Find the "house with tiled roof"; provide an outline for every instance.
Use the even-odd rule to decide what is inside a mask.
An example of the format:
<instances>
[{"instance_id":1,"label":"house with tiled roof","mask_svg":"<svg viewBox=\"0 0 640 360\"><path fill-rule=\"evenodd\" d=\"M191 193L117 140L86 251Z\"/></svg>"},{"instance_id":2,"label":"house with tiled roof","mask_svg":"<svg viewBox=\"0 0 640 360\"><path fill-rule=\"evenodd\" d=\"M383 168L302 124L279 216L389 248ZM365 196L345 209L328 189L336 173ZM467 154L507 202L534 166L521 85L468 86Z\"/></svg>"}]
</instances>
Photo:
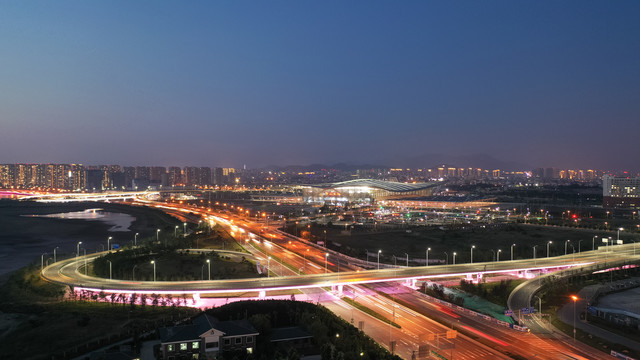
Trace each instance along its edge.
<instances>
[{"instance_id":1,"label":"house with tiled roof","mask_svg":"<svg viewBox=\"0 0 640 360\"><path fill-rule=\"evenodd\" d=\"M162 328L158 330L161 344L162 359L167 360L190 359L203 359L212 357L221 352L226 351L244 350L248 353L253 353L258 332L247 320L227 321L220 321L206 314L202 314L193 320L191 324Z\"/></svg>"}]
</instances>

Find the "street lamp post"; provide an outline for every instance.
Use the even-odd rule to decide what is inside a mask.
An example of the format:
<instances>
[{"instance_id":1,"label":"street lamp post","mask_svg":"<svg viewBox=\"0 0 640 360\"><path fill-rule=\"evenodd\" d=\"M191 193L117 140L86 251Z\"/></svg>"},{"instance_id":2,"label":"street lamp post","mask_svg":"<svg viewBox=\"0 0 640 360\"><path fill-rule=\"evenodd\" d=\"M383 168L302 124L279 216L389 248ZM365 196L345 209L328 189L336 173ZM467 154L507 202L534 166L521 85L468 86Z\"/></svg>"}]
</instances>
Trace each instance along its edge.
<instances>
[{"instance_id":1,"label":"street lamp post","mask_svg":"<svg viewBox=\"0 0 640 360\"><path fill-rule=\"evenodd\" d=\"M186 237L186 228L187 224L185 221L183 224L183 234L184 236L182 237Z\"/></svg>"},{"instance_id":2,"label":"street lamp post","mask_svg":"<svg viewBox=\"0 0 640 360\"><path fill-rule=\"evenodd\" d=\"M595 239L599 236L595 235L592 239L592 250L595 250Z\"/></svg>"},{"instance_id":3,"label":"street lamp post","mask_svg":"<svg viewBox=\"0 0 640 360\"><path fill-rule=\"evenodd\" d=\"M444 252L446 256L446 265L448 265L448 253L446 252Z\"/></svg>"},{"instance_id":4,"label":"street lamp post","mask_svg":"<svg viewBox=\"0 0 640 360\"><path fill-rule=\"evenodd\" d=\"M208 280L211 280L211 269L210 265L211 265L210 259L208 259L206 260L208 267Z\"/></svg>"},{"instance_id":5,"label":"street lamp post","mask_svg":"<svg viewBox=\"0 0 640 360\"><path fill-rule=\"evenodd\" d=\"M107 251L110 251L111 249L110 241L112 240L112 237L108 237L108 240Z\"/></svg>"},{"instance_id":6,"label":"street lamp post","mask_svg":"<svg viewBox=\"0 0 640 360\"><path fill-rule=\"evenodd\" d=\"M551 243L552 245L552 241L548 241L547 246L547 258L549 258L550 254L549 247Z\"/></svg>"},{"instance_id":7,"label":"street lamp post","mask_svg":"<svg viewBox=\"0 0 640 360\"><path fill-rule=\"evenodd\" d=\"M473 264L473 250L475 247L475 245L472 245L471 248L471 250L470 263Z\"/></svg>"},{"instance_id":8,"label":"street lamp post","mask_svg":"<svg viewBox=\"0 0 640 360\"><path fill-rule=\"evenodd\" d=\"M177 231L179 227L177 224L174 229L174 238L177 238Z\"/></svg>"},{"instance_id":9,"label":"street lamp post","mask_svg":"<svg viewBox=\"0 0 640 360\"><path fill-rule=\"evenodd\" d=\"M430 265L429 264L429 252L431 249L432 248L427 248L426 253L426 266Z\"/></svg>"},{"instance_id":10,"label":"street lamp post","mask_svg":"<svg viewBox=\"0 0 640 360\"><path fill-rule=\"evenodd\" d=\"M619 243L620 237L619 238L620 232L621 231L625 230L623 228L619 228L617 231L617 243Z\"/></svg>"},{"instance_id":11,"label":"street lamp post","mask_svg":"<svg viewBox=\"0 0 640 360\"><path fill-rule=\"evenodd\" d=\"M498 249L497 252L497 262L501 261L500 260L500 254L502 250L500 249Z\"/></svg>"},{"instance_id":12,"label":"street lamp post","mask_svg":"<svg viewBox=\"0 0 640 360\"><path fill-rule=\"evenodd\" d=\"M409 257L408 253L405 253L406 257L406 267L409 267Z\"/></svg>"},{"instance_id":13,"label":"street lamp post","mask_svg":"<svg viewBox=\"0 0 640 360\"><path fill-rule=\"evenodd\" d=\"M83 243L81 241L77 243L77 250L76 257L79 257L79 245Z\"/></svg>"},{"instance_id":14,"label":"street lamp post","mask_svg":"<svg viewBox=\"0 0 640 360\"><path fill-rule=\"evenodd\" d=\"M571 298L573 300L574 304L574 327L573 331L574 339L574 343L576 340L576 302L578 299L579 298L575 295L572 295Z\"/></svg>"},{"instance_id":15,"label":"street lamp post","mask_svg":"<svg viewBox=\"0 0 640 360\"><path fill-rule=\"evenodd\" d=\"M153 281L156 282L156 265L155 260L152 260L151 263L153 266Z\"/></svg>"},{"instance_id":16,"label":"street lamp post","mask_svg":"<svg viewBox=\"0 0 640 360\"><path fill-rule=\"evenodd\" d=\"M132 281L135 281L135 270L137 266L138 265L134 265L132 271Z\"/></svg>"},{"instance_id":17,"label":"street lamp post","mask_svg":"<svg viewBox=\"0 0 640 360\"><path fill-rule=\"evenodd\" d=\"M455 252L453 252L453 265L457 264L456 263L456 257L457 253Z\"/></svg>"},{"instance_id":18,"label":"street lamp post","mask_svg":"<svg viewBox=\"0 0 640 360\"><path fill-rule=\"evenodd\" d=\"M43 270L44 266L44 255L48 254L47 253L43 253L41 256L41 270Z\"/></svg>"},{"instance_id":19,"label":"street lamp post","mask_svg":"<svg viewBox=\"0 0 640 360\"><path fill-rule=\"evenodd\" d=\"M537 296L534 295L534 298L535 296L538 300L539 304L539 316L540 320L542 318L541 305L541 298Z\"/></svg>"},{"instance_id":20,"label":"street lamp post","mask_svg":"<svg viewBox=\"0 0 640 360\"><path fill-rule=\"evenodd\" d=\"M109 280L112 280L112 262L109 260L106 261L109 263Z\"/></svg>"},{"instance_id":21,"label":"street lamp post","mask_svg":"<svg viewBox=\"0 0 640 360\"><path fill-rule=\"evenodd\" d=\"M535 261L536 257L536 247L539 245L534 245L533 248L533 258Z\"/></svg>"},{"instance_id":22,"label":"street lamp post","mask_svg":"<svg viewBox=\"0 0 640 360\"><path fill-rule=\"evenodd\" d=\"M156 235L157 239L157 242L159 242L159 234L161 230L159 229L157 229L156 233L157 237Z\"/></svg>"},{"instance_id":23,"label":"street lamp post","mask_svg":"<svg viewBox=\"0 0 640 360\"><path fill-rule=\"evenodd\" d=\"M329 254L327 253L325 253L325 275L327 272L327 263Z\"/></svg>"},{"instance_id":24,"label":"street lamp post","mask_svg":"<svg viewBox=\"0 0 640 360\"><path fill-rule=\"evenodd\" d=\"M511 261L515 260L514 259L514 254L513 249L516 245L517 244L512 244L511 247L510 251L511 253Z\"/></svg>"},{"instance_id":25,"label":"street lamp post","mask_svg":"<svg viewBox=\"0 0 640 360\"><path fill-rule=\"evenodd\" d=\"M140 233L136 233L134 237L134 246L137 246L137 238L139 234Z\"/></svg>"},{"instance_id":26,"label":"street lamp post","mask_svg":"<svg viewBox=\"0 0 640 360\"><path fill-rule=\"evenodd\" d=\"M57 248L54 248L53 252L54 256L54 263L57 262L56 251L59 247L55 247Z\"/></svg>"},{"instance_id":27,"label":"street lamp post","mask_svg":"<svg viewBox=\"0 0 640 360\"><path fill-rule=\"evenodd\" d=\"M578 245L578 251L579 249L578 253L582 252L581 251L581 242L584 240L579 240Z\"/></svg>"},{"instance_id":28,"label":"street lamp post","mask_svg":"<svg viewBox=\"0 0 640 360\"><path fill-rule=\"evenodd\" d=\"M377 254L377 268L379 271L380 267L380 254L382 250L379 250Z\"/></svg>"},{"instance_id":29,"label":"street lamp post","mask_svg":"<svg viewBox=\"0 0 640 360\"><path fill-rule=\"evenodd\" d=\"M565 255L567 255L567 246L570 241L571 240L566 240L565 243Z\"/></svg>"}]
</instances>

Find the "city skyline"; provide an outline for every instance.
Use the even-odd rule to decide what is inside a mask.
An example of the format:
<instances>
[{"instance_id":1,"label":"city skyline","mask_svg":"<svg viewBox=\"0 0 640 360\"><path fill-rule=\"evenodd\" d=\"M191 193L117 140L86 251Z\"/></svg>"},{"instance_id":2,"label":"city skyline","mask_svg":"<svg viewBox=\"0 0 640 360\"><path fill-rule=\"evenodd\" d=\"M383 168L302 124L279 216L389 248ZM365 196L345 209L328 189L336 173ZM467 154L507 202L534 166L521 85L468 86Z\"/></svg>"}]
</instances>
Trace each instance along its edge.
<instances>
[{"instance_id":1,"label":"city skyline","mask_svg":"<svg viewBox=\"0 0 640 360\"><path fill-rule=\"evenodd\" d=\"M0 135L0 163L156 164L161 165L259 167L273 165L357 163L393 166L440 154L441 160L484 157L530 169L540 167L616 169L639 170L631 154L639 128L640 104L634 95L640 93L640 22L640 4L633 2L571 1L559 3L491 3L371 2L366 4L314 3L227 4L198 2L187 4L157 2L150 6L125 2L93 3L74 2L54 3L33 1L3 4L0 14L0 41L3 45L2 90L2 131Z\"/></svg>"}]
</instances>

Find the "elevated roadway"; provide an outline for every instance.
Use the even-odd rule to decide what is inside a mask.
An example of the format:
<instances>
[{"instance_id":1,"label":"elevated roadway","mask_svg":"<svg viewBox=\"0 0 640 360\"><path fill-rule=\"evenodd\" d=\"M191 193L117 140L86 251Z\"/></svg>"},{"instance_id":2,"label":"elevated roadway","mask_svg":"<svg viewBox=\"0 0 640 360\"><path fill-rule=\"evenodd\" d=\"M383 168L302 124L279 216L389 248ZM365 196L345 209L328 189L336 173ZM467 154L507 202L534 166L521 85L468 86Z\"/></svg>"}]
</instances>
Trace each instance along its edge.
<instances>
[{"instance_id":1,"label":"elevated roadway","mask_svg":"<svg viewBox=\"0 0 640 360\"><path fill-rule=\"evenodd\" d=\"M525 276L533 276L531 272L543 272L570 267L588 265L603 260L601 251L589 251L578 254L574 257L570 255L550 258L466 264L429 266L357 271L262 278L202 281L145 281L111 280L83 275L80 270L85 263L105 254L104 252L64 260L50 265L43 269L42 274L49 281L74 287L98 289L111 292L185 293L216 293L266 291L350 285L394 281L405 281L409 282L422 279L430 279L450 277L471 277L481 275L519 272ZM616 256L622 256L624 246L618 246L616 250L621 253Z\"/></svg>"}]
</instances>

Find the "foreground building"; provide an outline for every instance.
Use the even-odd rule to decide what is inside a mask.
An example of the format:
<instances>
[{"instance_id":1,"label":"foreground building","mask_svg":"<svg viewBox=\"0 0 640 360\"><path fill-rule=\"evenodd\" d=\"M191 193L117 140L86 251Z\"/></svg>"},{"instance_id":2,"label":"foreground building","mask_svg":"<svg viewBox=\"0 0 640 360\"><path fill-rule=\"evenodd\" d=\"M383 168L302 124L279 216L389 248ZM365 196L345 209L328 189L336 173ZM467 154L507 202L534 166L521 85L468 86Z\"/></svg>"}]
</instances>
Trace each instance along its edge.
<instances>
[{"instance_id":1,"label":"foreground building","mask_svg":"<svg viewBox=\"0 0 640 360\"><path fill-rule=\"evenodd\" d=\"M193 320L192 324L158 329L161 342L162 359L166 360L189 359L204 359L212 357L220 352L241 350L249 353L253 353L258 332L247 320L231 321L220 321L210 316L203 314Z\"/></svg>"}]
</instances>

